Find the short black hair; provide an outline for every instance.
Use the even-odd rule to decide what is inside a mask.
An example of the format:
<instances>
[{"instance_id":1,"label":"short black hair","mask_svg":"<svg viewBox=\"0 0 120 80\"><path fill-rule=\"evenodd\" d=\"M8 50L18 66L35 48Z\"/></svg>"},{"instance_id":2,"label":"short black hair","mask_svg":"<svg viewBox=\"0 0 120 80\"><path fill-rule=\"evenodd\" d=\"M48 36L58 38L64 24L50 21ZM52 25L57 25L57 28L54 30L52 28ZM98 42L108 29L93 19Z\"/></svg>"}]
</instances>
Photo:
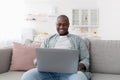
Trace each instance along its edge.
<instances>
[{"instance_id":1,"label":"short black hair","mask_svg":"<svg viewBox=\"0 0 120 80\"><path fill-rule=\"evenodd\" d=\"M61 17L67 18L66 19L69 25L70 23L69 22L69 18L65 15L59 15L57 18L57 19Z\"/></svg>"}]
</instances>

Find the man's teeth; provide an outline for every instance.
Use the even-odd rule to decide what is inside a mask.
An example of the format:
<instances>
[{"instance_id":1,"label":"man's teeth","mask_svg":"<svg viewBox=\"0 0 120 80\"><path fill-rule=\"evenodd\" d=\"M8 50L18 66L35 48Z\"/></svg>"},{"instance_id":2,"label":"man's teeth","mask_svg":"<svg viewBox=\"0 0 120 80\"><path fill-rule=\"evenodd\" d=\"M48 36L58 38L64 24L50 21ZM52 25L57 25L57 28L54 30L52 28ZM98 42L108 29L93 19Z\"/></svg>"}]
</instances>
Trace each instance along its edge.
<instances>
[{"instance_id":1,"label":"man's teeth","mask_svg":"<svg viewBox=\"0 0 120 80\"><path fill-rule=\"evenodd\" d=\"M65 30L61 30L59 31L63 31Z\"/></svg>"}]
</instances>

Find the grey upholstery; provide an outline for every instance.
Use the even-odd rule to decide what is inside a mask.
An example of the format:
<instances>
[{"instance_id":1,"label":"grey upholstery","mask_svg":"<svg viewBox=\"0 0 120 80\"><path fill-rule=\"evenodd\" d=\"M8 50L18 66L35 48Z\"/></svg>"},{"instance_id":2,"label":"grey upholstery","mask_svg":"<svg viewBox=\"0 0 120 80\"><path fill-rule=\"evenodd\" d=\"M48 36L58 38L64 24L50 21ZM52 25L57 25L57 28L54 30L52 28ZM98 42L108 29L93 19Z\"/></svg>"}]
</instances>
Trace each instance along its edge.
<instances>
[{"instance_id":1,"label":"grey upholstery","mask_svg":"<svg viewBox=\"0 0 120 80\"><path fill-rule=\"evenodd\" d=\"M91 80L120 80L120 75L113 74L109 74L97 73L93 73L92 78Z\"/></svg>"},{"instance_id":2,"label":"grey upholstery","mask_svg":"<svg viewBox=\"0 0 120 80\"><path fill-rule=\"evenodd\" d=\"M120 80L120 61L119 63L120 59L120 39L119 41L115 40L114 41L110 40L92 40L86 39L84 40L90 53L90 70L92 73L92 79L90 80ZM0 76L0 80L20 80L20 78L24 72L18 71L8 71L10 66L11 59L12 53L12 49L0 49L0 74L1 72ZM7 71L9 72L6 72Z\"/></svg>"},{"instance_id":3,"label":"grey upholstery","mask_svg":"<svg viewBox=\"0 0 120 80\"><path fill-rule=\"evenodd\" d=\"M91 40L90 43L90 49L91 61L90 59L91 63L91 70L92 72L101 73L111 73L116 74L120 73L120 41L116 41L106 40L107 41L103 40Z\"/></svg>"},{"instance_id":4,"label":"grey upholstery","mask_svg":"<svg viewBox=\"0 0 120 80\"><path fill-rule=\"evenodd\" d=\"M24 72L20 71L11 71L1 74L0 75L0 80L20 80L21 77Z\"/></svg>"},{"instance_id":5,"label":"grey upholstery","mask_svg":"<svg viewBox=\"0 0 120 80\"><path fill-rule=\"evenodd\" d=\"M8 71L10 66L11 59L12 53L12 49L11 48L9 49L0 49L0 73L2 73Z\"/></svg>"}]
</instances>

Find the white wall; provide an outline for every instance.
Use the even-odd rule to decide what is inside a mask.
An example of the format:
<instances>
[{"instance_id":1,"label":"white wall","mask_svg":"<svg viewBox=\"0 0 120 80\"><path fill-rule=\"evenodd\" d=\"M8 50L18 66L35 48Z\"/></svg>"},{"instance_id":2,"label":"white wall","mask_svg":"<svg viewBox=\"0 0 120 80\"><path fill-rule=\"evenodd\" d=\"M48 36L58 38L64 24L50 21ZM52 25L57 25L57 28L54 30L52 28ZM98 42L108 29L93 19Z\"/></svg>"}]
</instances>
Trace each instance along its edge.
<instances>
[{"instance_id":1,"label":"white wall","mask_svg":"<svg viewBox=\"0 0 120 80\"><path fill-rule=\"evenodd\" d=\"M72 0L74 1L68 0L63 0L65 1L57 0L26 0L25 2L27 6L26 11L27 13L32 12L38 13L42 11L43 13L47 13L49 14L52 9L57 8L56 13L58 14L56 15L62 14L66 14L70 19L71 22L71 9L76 8L99 8L99 24L98 35L102 37L102 39L108 39L113 40L115 39L120 40L120 30L119 32L120 28L119 29L120 25L120 3L119 5L120 1L118 0ZM55 25L56 17L52 18L50 18L49 17L48 22L31 23L30 26L28 22L28 26L34 28L39 31L46 31L50 33L54 33L56 31L55 29Z\"/></svg>"},{"instance_id":2,"label":"white wall","mask_svg":"<svg viewBox=\"0 0 120 80\"><path fill-rule=\"evenodd\" d=\"M25 1L26 5L26 14L29 13L46 13L50 14L51 10L56 11L56 13L55 11L56 15L64 14L68 16L70 19L70 24L72 20L71 17L72 19L72 9L76 9L75 8L79 9L88 8L88 9L91 8L97 8L97 5L95 0L72 0L74 1L70 0L62 0L64 1L58 0L27 0ZM28 26L32 28L37 29L35 30L42 32L40 31L45 31L50 33L54 33L56 32L55 25L57 15L56 17L49 17L47 22L36 22L38 23L34 22L28 22L27 25Z\"/></svg>"},{"instance_id":3,"label":"white wall","mask_svg":"<svg viewBox=\"0 0 120 80\"><path fill-rule=\"evenodd\" d=\"M116 40L114 39L120 40L120 1L118 0L97 0L98 2L97 1L98 4L100 17L99 15L100 20L99 18L100 25L99 30L98 29L99 32L99 36L100 34L102 38L105 39Z\"/></svg>"},{"instance_id":4,"label":"white wall","mask_svg":"<svg viewBox=\"0 0 120 80\"><path fill-rule=\"evenodd\" d=\"M23 20L24 16L23 18L24 12L24 1L22 0L16 1L18 0L0 0L0 42L2 41L9 40L19 39L17 40L21 39L21 34L20 36L21 30L23 27Z\"/></svg>"},{"instance_id":5,"label":"white wall","mask_svg":"<svg viewBox=\"0 0 120 80\"><path fill-rule=\"evenodd\" d=\"M24 16L23 17L24 13L24 1L22 0L0 0L0 48L5 47L11 47L13 41L20 41L21 39L21 33L23 26L24 28L24 24L23 20Z\"/></svg>"}]
</instances>

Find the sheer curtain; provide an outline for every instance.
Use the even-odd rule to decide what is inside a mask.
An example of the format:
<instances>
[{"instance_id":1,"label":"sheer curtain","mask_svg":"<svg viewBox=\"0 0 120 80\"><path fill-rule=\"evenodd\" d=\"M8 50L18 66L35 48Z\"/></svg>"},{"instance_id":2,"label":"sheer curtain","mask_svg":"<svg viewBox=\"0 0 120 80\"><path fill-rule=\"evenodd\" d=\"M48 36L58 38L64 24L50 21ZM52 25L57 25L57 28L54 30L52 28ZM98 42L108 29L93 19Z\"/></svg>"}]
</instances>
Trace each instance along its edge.
<instances>
[{"instance_id":1,"label":"sheer curtain","mask_svg":"<svg viewBox=\"0 0 120 80\"><path fill-rule=\"evenodd\" d=\"M11 42L15 40L20 41L21 39L21 32L24 27L24 19L25 9L24 0L1 0L0 3L0 11L1 9L0 14L0 47L3 46L5 46Z\"/></svg>"}]
</instances>

